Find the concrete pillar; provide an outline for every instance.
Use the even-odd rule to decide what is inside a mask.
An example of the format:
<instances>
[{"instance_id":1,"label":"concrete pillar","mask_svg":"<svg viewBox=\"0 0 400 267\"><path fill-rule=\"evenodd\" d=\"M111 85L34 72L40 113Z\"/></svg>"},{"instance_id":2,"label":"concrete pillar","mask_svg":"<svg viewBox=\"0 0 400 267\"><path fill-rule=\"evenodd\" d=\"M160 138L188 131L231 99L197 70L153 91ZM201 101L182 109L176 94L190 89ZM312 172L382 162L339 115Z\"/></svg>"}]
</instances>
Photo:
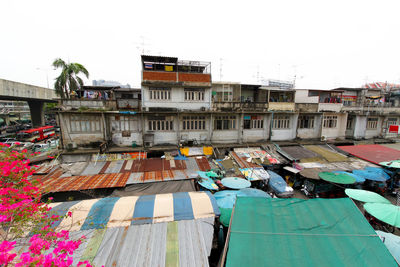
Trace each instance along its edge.
<instances>
[{"instance_id":1,"label":"concrete pillar","mask_svg":"<svg viewBox=\"0 0 400 267\"><path fill-rule=\"evenodd\" d=\"M37 127L42 126L45 124L44 109L44 102L40 101L28 101L28 103L30 110L32 125L32 127Z\"/></svg>"},{"instance_id":2,"label":"concrete pillar","mask_svg":"<svg viewBox=\"0 0 400 267\"><path fill-rule=\"evenodd\" d=\"M10 118L8 114L3 114L5 115L1 115L1 117L4 121L6 125L10 125Z\"/></svg>"},{"instance_id":3,"label":"concrete pillar","mask_svg":"<svg viewBox=\"0 0 400 267\"><path fill-rule=\"evenodd\" d=\"M238 116L239 120L237 124L238 126L238 143L241 144L243 143L243 132L244 116L243 112Z\"/></svg>"}]
</instances>

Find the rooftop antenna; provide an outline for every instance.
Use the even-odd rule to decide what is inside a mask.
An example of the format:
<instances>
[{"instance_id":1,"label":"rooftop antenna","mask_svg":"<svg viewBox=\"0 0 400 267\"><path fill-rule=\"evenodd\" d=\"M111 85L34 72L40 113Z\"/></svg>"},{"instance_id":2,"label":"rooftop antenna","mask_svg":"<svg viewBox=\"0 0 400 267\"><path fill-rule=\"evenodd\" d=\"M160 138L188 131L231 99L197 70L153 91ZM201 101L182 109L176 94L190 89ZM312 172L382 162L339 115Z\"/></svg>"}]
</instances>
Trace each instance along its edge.
<instances>
[{"instance_id":1,"label":"rooftop antenna","mask_svg":"<svg viewBox=\"0 0 400 267\"><path fill-rule=\"evenodd\" d=\"M140 53L141 51L141 55L144 55L146 51L149 51L145 49L147 45L147 43L145 41L146 38L142 35L140 37L141 41L139 42L133 43L137 45L136 48L137 48Z\"/></svg>"},{"instance_id":2,"label":"rooftop antenna","mask_svg":"<svg viewBox=\"0 0 400 267\"><path fill-rule=\"evenodd\" d=\"M224 59L220 58L220 71L219 69L220 73L220 81L222 81L222 76L223 78L222 72L223 60Z\"/></svg>"}]
</instances>

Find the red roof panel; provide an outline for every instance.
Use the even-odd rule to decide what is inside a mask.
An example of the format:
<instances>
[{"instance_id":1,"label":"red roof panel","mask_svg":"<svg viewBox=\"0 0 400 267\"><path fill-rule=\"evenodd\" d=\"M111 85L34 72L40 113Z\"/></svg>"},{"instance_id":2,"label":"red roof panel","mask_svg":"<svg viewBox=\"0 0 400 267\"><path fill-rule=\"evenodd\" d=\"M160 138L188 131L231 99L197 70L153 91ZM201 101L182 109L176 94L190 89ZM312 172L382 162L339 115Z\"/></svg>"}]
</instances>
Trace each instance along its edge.
<instances>
[{"instance_id":1,"label":"red roof panel","mask_svg":"<svg viewBox=\"0 0 400 267\"><path fill-rule=\"evenodd\" d=\"M365 145L343 146L338 146L338 148L351 154L352 155L367 161L377 164L384 161L388 161L400 159L400 151L380 145L376 144L372 144L370 145Z\"/></svg>"}]
</instances>

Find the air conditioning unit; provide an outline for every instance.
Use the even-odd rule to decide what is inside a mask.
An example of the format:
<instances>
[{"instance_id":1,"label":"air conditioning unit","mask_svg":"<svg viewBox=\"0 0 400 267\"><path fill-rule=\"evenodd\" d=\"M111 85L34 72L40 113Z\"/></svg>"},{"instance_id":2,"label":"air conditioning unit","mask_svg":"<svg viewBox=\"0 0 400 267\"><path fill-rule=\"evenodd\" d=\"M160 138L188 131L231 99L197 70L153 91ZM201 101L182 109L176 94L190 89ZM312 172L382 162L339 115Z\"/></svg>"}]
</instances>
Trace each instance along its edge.
<instances>
[{"instance_id":1,"label":"air conditioning unit","mask_svg":"<svg viewBox=\"0 0 400 267\"><path fill-rule=\"evenodd\" d=\"M68 150L72 150L77 148L77 144L74 142L70 142L72 143L68 143L66 146L67 151Z\"/></svg>"},{"instance_id":2,"label":"air conditioning unit","mask_svg":"<svg viewBox=\"0 0 400 267\"><path fill-rule=\"evenodd\" d=\"M145 147L152 147L153 146L153 142L151 141L145 141L144 144Z\"/></svg>"}]
</instances>

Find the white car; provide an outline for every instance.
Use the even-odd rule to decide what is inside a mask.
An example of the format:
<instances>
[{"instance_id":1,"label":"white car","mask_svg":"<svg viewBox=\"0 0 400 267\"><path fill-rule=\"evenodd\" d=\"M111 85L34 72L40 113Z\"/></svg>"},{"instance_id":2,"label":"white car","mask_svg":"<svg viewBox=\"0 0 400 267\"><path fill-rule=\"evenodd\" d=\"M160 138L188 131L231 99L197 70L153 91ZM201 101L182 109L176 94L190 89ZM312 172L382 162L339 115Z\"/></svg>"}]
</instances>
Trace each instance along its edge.
<instances>
[{"instance_id":1,"label":"white car","mask_svg":"<svg viewBox=\"0 0 400 267\"><path fill-rule=\"evenodd\" d=\"M32 151L35 152L40 152L48 148L49 148L49 144L34 144L32 148Z\"/></svg>"}]
</instances>

